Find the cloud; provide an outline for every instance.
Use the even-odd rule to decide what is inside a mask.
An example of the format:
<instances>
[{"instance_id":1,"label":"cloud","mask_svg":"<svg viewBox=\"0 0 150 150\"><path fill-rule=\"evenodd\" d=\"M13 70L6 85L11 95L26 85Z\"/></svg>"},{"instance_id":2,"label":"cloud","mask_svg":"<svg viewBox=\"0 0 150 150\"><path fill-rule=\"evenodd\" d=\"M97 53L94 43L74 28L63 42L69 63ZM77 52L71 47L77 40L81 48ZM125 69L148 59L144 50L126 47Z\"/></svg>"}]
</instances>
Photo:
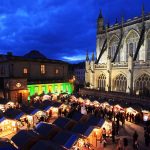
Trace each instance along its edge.
<instances>
[{"instance_id":1,"label":"cloud","mask_svg":"<svg viewBox=\"0 0 150 150\"><path fill-rule=\"evenodd\" d=\"M124 13L126 19L131 17L140 15L141 9L142 0L136 0L136 6L135 1L129 0L112 0L114 1L106 0L85 0L87 1L79 0L31 0L24 0L26 1L18 0L1 0L0 11L0 48L4 53L11 50L16 55L23 55L33 49L37 49L38 50L48 57L54 59L60 59L72 62L82 60L84 60L87 48L91 52L95 51L96 47L96 35L97 17L98 17L100 8L101 8L104 16L105 22L109 21L112 25L115 21L115 17L120 18L122 13ZM146 12L150 11L150 5L148 0L144 0Z\"/></svg>"}]
</instances>

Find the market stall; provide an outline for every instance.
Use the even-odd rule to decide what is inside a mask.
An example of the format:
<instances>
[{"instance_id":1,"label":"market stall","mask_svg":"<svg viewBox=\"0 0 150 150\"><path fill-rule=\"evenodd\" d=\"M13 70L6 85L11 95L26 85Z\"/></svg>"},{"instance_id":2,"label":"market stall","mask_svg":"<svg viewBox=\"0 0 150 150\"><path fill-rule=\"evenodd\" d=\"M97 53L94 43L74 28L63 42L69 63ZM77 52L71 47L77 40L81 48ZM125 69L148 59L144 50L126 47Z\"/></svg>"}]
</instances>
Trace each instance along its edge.
<instances>
[{"instance_id":1,"label":"market stall","mask_svg":"<svg viewBox=\"0 0 150 150\"><path fill-rule=\"evenodd\" d=\"M64 148L68 150L74 148L72 147L77 147L78 145L78 143L79 137L75 134L71 132L66 131L62 131L58 133L52 140L54 142L59 145L60 145Z\"/></svg>"},{"instance_id":2,"label":"market stall","mask_svg":"<svg viewBox=\"0 0 150 150\"><path fill-rule=\"evenodd\" d=\"M10 108L12 109L7 109L4 114L4 116L8 119L15 121L15 127L18 129L27 128L27 124L26 124L25 120L27 116L26 117L25 112L24 114L21 110L17 109L14 109Z\"/></svg>"},{"instance_id":3,"label":"market stall","mask_svg":"<svg viewBox=\"0 0 150 150\"><path fill-rule=\"evenodd\" d=\"M118 104L114 106L113 109L113 110L115 113L122 112L122 113L125 112L125 109Z\"/></svg>"},{"instance_id":4,"label":"market stall","mask_svg":"<svg viewBox=\"0 0 150 150\"><path fill-rule=\"evenodd\" d=\"M15 133L17 131L16 122L15 120L8 119L3 116L5 115L0 115L0 137L3 137L14 132Z\"/></svg>"},{"instance_id":5,"label":"market stall","mask_svg":"<svg viewBox=\"0 0 150 150\"><path fill-rule=\"evenodd\" d=\"M136 115L138 112L134 109L132 107L128 107L127 109L126 107L126 115L127 113Z\"/></svg>"},{"instance_id":6,"label":"market stall","mask_svg":"<svg viewBox=\"0 0 150 150\"><path fill-rule=\"evenodd\" d=\"M95 100L94 102L93 100L93 105L96 107L100 107L100 103L99 102Z\"/></svg>"}]
</instances>

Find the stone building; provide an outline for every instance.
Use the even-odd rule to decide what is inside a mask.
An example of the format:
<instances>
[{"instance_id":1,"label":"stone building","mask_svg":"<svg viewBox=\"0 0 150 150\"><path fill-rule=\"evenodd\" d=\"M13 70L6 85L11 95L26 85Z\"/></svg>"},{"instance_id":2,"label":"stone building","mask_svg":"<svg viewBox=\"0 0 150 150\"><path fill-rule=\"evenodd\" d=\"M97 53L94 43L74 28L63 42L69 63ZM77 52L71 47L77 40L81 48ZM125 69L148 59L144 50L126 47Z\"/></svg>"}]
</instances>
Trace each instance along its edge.
<instances>
[{"instance_id":1,"label":"stone building","mask_svg":"<svg viewBox=\"0 0 150 150\"><path fill-rule=\"evenodd\" d=\"M90 87L104 91L111 91L131 93L137 95L141 94L148 95L150 94L150 14L144 14L144 8L142 8L142 16L138 17L124 21L124 18L121 19L120 23L116 21L115 25L110 26L109 25L104 25L104 19L101 12L100 13L97 22L97 33L96 40L97 38L96 49L96 62L93 55L91 60L90 60L87 52L86 60L85 83L89 83Z\"/></svg>"},{"instance_id":2,"label":"stone building","mask_svg":"<svg viewBox=\"0 0 150 150\"><path fill-rule=\"evenodd\" d=\"M0 97L4 97L9 100L21 102L27 100L29 93L28 89L28 85L35 84L57 83L62 83L68 81L68 64L65 62L57 60L53 60L49 59L44 56L39 52L35 50L34 50L23 56L13 56L11 52L6 55L0 55ZM34 88L38 88L37 84ZM38 90L42 91L41 89Z\"/></svg>"}]
</instances>

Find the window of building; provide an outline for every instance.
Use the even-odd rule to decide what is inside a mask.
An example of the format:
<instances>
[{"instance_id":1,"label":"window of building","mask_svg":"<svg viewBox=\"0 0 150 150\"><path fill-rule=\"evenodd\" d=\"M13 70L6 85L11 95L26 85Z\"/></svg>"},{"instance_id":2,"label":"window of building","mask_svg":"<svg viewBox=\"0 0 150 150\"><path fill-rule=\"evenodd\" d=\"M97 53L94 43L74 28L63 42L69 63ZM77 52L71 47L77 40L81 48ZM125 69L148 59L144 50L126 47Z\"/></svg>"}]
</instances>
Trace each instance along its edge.
<instances>
[{"instance_id":1,"label":"window of building","mask_svg":"<svg viewBox=\"0 0 150 150\"><path fill-rule=\"evenodd\" d=\"M132 57L134 57L136 51L137 45L139 39L138 35L135 31L131 31L127 37L126 41L127 43L126 57L126 61L128 61L128 56L129 54L134 56ZM139 60L139 55L138 53L137 60Z\"/></svg>"},{"instance_id":2,"label":"window of building","mask_svg":"<svg viewBox=\"0 0 150 150\"><path fill-rule=\"evenodd\" d=\"M46 73L45 69L45 65L41 65L41 74L45 74Z\"/></svg>"},{"instance_id":3,"label":"window of building","mask_svg":"<svg viewBox=\"0 0 150 150\"><path fill-rule=\"evenodd\" d=\"M24 74L27 74L28 73L28 69L26 68L24 68L23 71Z\"/></svg>"},{"instance_id":4,"label":"window of building","mask_svg":"<svg viewBox=\"0 0 150 150\"><path fill-rule=\"evenodd\" d=\"M99 90L104 91L105 91L106 83L106 76L103 74L101 74L98 79L98 86Z\"/></svg>"},{"instance_id":5,"label":"window of building","mask_svg":"<svg viewBox=\"0 0 150 150\"><path fill-rule=\"evenodd\" d=\"M109 56L110 54L112 61L114 57L116 52L119 41L119 39L115 36L114 35L110 41L109 46ZM115 61L118 62L120 61L120 53L118 53Z\"/></svg>"},{"instance_id":6,"label":"window of building","mask_svg":"<svg viewBox=\"0 0 150 150\"><path fill-rule=\"evenodd\" d=\"M59 74L59 69L56 69L55 72L55 74Z\"/></svg>"}]
</instances>

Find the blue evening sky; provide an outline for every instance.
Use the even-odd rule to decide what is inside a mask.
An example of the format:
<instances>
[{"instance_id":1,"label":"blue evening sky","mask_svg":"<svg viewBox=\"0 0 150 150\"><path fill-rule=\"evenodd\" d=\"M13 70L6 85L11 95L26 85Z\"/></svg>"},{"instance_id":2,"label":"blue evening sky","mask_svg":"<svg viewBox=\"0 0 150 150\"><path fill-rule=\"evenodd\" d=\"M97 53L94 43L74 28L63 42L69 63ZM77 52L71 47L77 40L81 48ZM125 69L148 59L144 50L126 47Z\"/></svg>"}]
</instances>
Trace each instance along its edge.
<instances>
[{"instance_id":1,"label":"blue evening sky","mask_svg":"<svg viewBox=\"0 0 150 150\"><path fill-rule=\"evenodd\" d=\"M67 61L72 63L80 61L85 60L86 52L88 48L90 54L94 51L95 53L96 41L96 25L97 17L101 8L105 21L106 22L110 21L110 24L113 24L117 17L119 21L123 13L126 20L133 17L141 15L141 7L144 2L146 13L150 12L150 0L0 0L0 54L12 51L14 55L23 55L30 51L34 49L38 50L42 53L49 58L54 59L58 59Z\"/></svg>"}]
</instances>

